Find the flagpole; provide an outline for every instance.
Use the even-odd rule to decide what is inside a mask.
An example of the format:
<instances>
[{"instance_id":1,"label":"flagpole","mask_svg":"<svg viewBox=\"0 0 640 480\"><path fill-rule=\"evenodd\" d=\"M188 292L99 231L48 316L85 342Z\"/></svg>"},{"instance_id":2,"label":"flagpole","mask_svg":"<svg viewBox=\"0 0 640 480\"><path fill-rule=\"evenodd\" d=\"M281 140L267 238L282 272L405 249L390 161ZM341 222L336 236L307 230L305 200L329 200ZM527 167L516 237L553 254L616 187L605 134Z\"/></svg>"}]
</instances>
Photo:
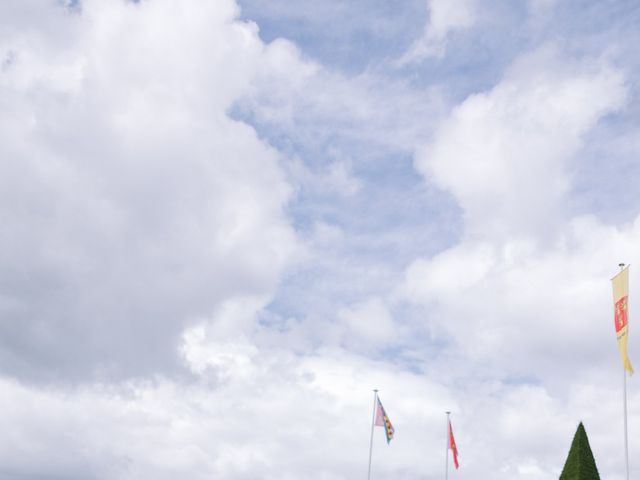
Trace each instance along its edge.
<instances>
[{"instance_id":1,"label":"flagpole","mask_svg":"<svg viewBox=\"0 0 640 480\"><path fill-rule=\"evenodd\" d=\"M449 434L449 421L450 423L449 417L451 412L450 411L446 411L447 420L446 433L446 448L445 453L446 451L445 460L445 480L448 480L448 461L449 441L450 443Z\"/></svg>"},{"instance_id":2,"label":"flagpole","mask_svg":"<svg viewBox=\"0 0 640 480\"><path fill-rule=\"evenodd\" d=\"M623 403L624 425L625 456L626 476L626 480L629 480L629 470L628 447L628 439L627 416L627 379L626 368L623 364ZM625 263L619 263L621 273L625 267Z\"/></svg>"},{"instance_id":3,"label":"flagpole","mask_svg":"<svg viewBox=\"0 0 640 480\"><path fill-rule=\"evenodd\" d=\"M623 385L623 398L624 420L624 425L625 447L625 453L626 475L626 480L629 480L629 468L628 445L628 441L627 418L627 376L626 371L624 368L623 371L624 378Z\"/></svg>"},{"instance_id":4,"label":"flagpole","mask_svg":"<svg viewBox=\"0 0 640 480\"><path fill-rule=\"evenodd\" d=\"M369 457L368 472L368 480L370 480L371 476L372 451L373 443L373 439L375 419L376 408L377 394L378 390L374 388L373 393L374 391L373 409L371 426L370 445Z\"/></svg>"}]
</instances>

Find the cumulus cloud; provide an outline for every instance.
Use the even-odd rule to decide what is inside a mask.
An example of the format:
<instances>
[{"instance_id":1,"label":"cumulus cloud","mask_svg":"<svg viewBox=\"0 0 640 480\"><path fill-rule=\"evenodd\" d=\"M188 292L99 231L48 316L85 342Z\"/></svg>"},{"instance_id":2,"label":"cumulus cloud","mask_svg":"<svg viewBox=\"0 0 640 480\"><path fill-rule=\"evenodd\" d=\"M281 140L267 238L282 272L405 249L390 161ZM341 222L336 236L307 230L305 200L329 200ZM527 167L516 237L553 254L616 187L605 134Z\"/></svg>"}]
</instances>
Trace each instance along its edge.
<instances>
[{"instance_id":1,"label":"cumulus cloud","mask_svg":"<svg viewBox=\"0 0 640 480\"><path fill-rule=\"evenodd\" d=\"M563 382L560 372L575 375L599 374L604 366L614 367L618 362L616 348L604 349L603 345L614 341L610 323L611 305L609 278L614 275L620 258L634 263L636 256L633 246L638 240L638 223L623 229L603 226L593 218L576 218L551 249L543 251L515 241L507 241L500 246L474 245L467 241L428 260L417 260L409 267L404 287L409 298L428 307L430 323L455 341L472 358L488 362L504 374L529 375L550 383Z\"/></svg>"},{"instance_id":2,"label":"cumulus cloud","mask_svg":"<svg viewBox=\"0 0 640 480\"><path fill-rule=\"evenodd\" d=\"M344 341L348 344L353 344L357 345L362 344L378 347L382 347L391 345L396 341L399 334L399 330L386 306L382 300L374 298L357 304L349 308L343 308L338 313L338 317L345 328L345 336Z\"/></svg>"},{"instance_id":3,"label":"cumulus cloud","mask_svg":"<svg viewBox=\"0 0 640 480\"><path fill-rule=\"evenodd\" d=\"M433 141L420 149L415 160L416 167L422 174L453 193L465 212L466 231L470 235L502 237L506 235L541 235L556 228L564 219L561 205L571 181L571 162L583 143L583 137L603 116L620 108L626 100L626 89L623 74L602 61L588 59L584 61L563 60L554 47L545 47L523 56L508 70L500 83L488 92L473 94L451 112L451 116L440 125Z\"/></svg>"},{"instance_id":4,"label":"cumulus cloud","mask_svg":"<svg viewBox=\"0 0 640 480\"><path fill-rule=\"evenodd\" d=\"M439 422L438 404L446 401L447 393L436 385L418 380L417 375L393 371L386 365L331 351L300 361L286 351L258 351L247 342L234 344L222 342L206 358L210 368L197 384L181 385L161 378L151 382L130 382L119 387L85 386L69 394L26 387L6 379L2 382L3 396L2 405L5 409L1 478L13 478L17 475L75 478L151 478L168 479L184 476L200 478L352 478L366 469L370 415L371 395L370 385L377 384L397 426L404 434L395 441L398 448L384 452L385 444L383 432L378 429L375 446L384 462L376 460L375 467L380 479L409 463L424 465L422 450L407 448L421 436L421 430ZM188 341L189 349L197 349L206 336ZM432 405L422 405L420 397L432 398ZM217 382L217 389L208 388L211 382ZM199 369L200 360L190 365ZM399 394L411 390L412 396Z\"/></svg>"},{"instance_id":5,"label":"cumulus cloud","mask_svg":"<svg viewBox=\"0 0 640 480\"><path fill-rule=\"evenodd\" d=\"M364 474L368 457L372 388L377 388L398 433L389 447L380 428L375 431L373 469L376 479L436 479L443 473L444 410L451 410L463 467L457 474L472 479L556 479L578 420L584 420L602 473L619 480L621 434L619 361L612 330L609 277L620 259L635 265L640 221L611 226L592 215L569 215L571 185L586 139L627 103L627 76L596 55L578 60L548 46L518 58L494 87L471 95L448 113L443 96L406 78L395 81L374 70L355 76L334 72L306 56L303 48L286 39L263 43L256 24L238 20L239 8L234 1L85 2L8 1L0 5L0 321L1 408L0 478L165 479L183 478L350 479ZM411 61L442 54L453 34L475 25L476 3L433 1L423 43ZM629 389L630 433L640 429L639 396ZM458 236L441 223L457 223L461 211L465 230ZM449 193L460 210L441 202ZM415 174L407 153L415 150ZM632 330L630 349L640 350Z\"/></svg>"},{"instance_id":6,"label":"cumulus cloud","mask_svg":"<svg viewBox=\"0 0 640 480\"><path fill-rule=\"evenodd\" d=\"M565 458L548 448L550 436L563 437L566 445L576 422L582 418L593 428L592 443L598 459L608 459L612 438L621 438L621 425L609 423L617 416L616 399L610 392L618 390L619 361L611 323L611 295L609 278L616 273L618 261L637 262L638 220L629 225L612 226L591 215L572 217L569 213L569 191L585 138L607 115L622 108L627 100L626 80L620 71L597 59L580 60L563 58L555 48L545 47L518 58L497 86L487 92L474 94L461 103L439 127L432 141L419 150L414 164L423 175L452 193L464 210L465 231L459 243L430 258L415 259L409 266L400 291L410 302L424 306L429 330L438 338L449 338L458 353L448 352L460 361L485 366L490 376L504 379L497 391L484 391L488 384L478 385L484 392L471 407L477 417L497 394L501 405L492 424L475 421L472 429L492 429L510 446L511 457L490 460L503 474L527 478L556 478ZM615 475L620 465L603 460L600 468ZM480 448L472 454L493 457L496 450ZM536 410L536 425L528 412Z\"/></svg>"},{"instance_id":7,"label":"cumulus cloud","mask_svg":"<svg viewBox=\"0 0 640 480\"><path fill-rule=\"evenodd\" d=\"M474 94L456 107L438 130L432 142L422 148L416 156L416 167L428 178L453 193L464 210L465 232L459 243L430 258L416 259L409 265L401 291L410 301L428 307L428 324L437 334L452 339L465 357L491 365L494 371L568 389L564 379L568 376L597 378L617 361L615 349L603 349L603 344L613 343L609 319L611 306L609 278L616 273L618 261L634 262L636 255L633 246L638 240L638 221L622 227L607 226L594 216L570 217L567 196L575 163L585 136L608 114L621 108L627 100L624 75L599 60L561 60L556 50L544 48L519 58L496 87L489 92Z\"/></svg>"},{"instance_id":8,"label":"cumulus cloud","mask_svg":"<svg viewBox=\"0 0 640 480\"><path fill-rule=\"evenodd\" d=\"M267 47L258 39L256 25L235 21L238 11L234 2L195 2L183 7L164 2L85 2L80 15L52 5L49 10L56 22L26 14L25 29L0 29L0 51L11 56L0 77L3 106L0 149L3 234L0 238L2 333L2 368L9 373L48 378L142 374L175 366L181 331L199 317L210 315L224 302L248 297L266 302L282 272L295 256L297 239L283 211L292 191L281 168L279 154L259 139L253 129L228 117L227 110L247 89L262 55L279 47ZM3 17L3 25L13 25L12 14Z\"/></svg>"},{"instance_id":9,"label":"cumulus cloud","mask_svg":"<svg viewBox=\"0 0 640 480\"><path fill-rule=\"evenodd\" d=\"M4 393L0 404L6 413L0 422L3 429L0 478L30 477L112 479L171 479L181 475L191 478L276 478L347 479L363 474L367 465L373 386L379 388L382 401L396 429L396 437L388 447L381 428L374 431L373 471L377 478L392 479L400 474L411 480L442 474L445 409L451 409L464 474L479 479L489 471L499 480L517 477L540 479L557 478L579 416L585 421L600 468L609 472L619 449L611 441L611 419L617 411L619 397L609 391L578 384L570 400L559 399L542 386L504 384L470 376L463 389L444 385L426 363L420 372L409 372L382 361L374 361L331 349L301 359L284 350L256 348L250 341L218 342L200 331L187 341L191 359L189 365L198 371L199 380L185 385L161 378L150 381L132 381L118 386L85 385L70 392L36 388L5 379L0 384ZM597 401L604 416L593 415L593 401ZM638 426L638 412L632 407L632 426ZM205 360L196 353L203 346L208 352ZM637 395L630 396L631 405L637 405Z\"/></svg>"},{"instance_id":10,"label":"cumulus cloud","mask_svg":"<svg viewBox=\"0 0 640 480\"><path fill-rule=\"evenodd\" d=\"M415 63L430 57L440 58L445 55L447 41L450 35L460 30L468 29L475 24L478 17L476 0L428 0L429 18L422 36L414 42L398 61L399 65Z\"/></svg>"}]
</instances>

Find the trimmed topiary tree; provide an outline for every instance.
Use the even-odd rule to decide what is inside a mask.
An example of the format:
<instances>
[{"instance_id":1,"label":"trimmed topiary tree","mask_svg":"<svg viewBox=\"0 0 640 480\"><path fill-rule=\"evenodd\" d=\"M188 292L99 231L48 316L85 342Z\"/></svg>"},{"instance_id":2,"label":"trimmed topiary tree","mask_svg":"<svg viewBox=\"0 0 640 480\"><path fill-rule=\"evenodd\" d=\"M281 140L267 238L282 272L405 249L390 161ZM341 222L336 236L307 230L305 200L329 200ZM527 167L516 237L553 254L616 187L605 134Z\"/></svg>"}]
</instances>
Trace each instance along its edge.
<instances>
[{"instance_id":1,"label":"trimmed topiary tree","mask_svg":"<svg viewBox=\"0 0 640 480\"><path fill-rule=\"evenodd\" d=\"M589 443L587 435L582 422L580 422L572 442L569 453L562 472L560 476L560 480L600 480L599 474L596 465Z\"/></svg>"}]
</instances>

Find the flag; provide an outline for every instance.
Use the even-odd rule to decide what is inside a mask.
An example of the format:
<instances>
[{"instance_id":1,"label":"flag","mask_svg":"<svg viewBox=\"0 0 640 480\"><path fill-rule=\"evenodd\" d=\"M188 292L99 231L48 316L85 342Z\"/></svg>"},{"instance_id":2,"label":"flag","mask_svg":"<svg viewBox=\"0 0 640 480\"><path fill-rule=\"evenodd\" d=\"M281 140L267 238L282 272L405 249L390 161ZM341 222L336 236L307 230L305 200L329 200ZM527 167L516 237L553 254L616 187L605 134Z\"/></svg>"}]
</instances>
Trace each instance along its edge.
<instances>
[{"instance_id":1,"label":"flag","mask_svg":"<svg viewBox=\"0 0 640 480\"><path fill-rule=\"evenodd\" d=\"M614 308L614 321L618 344L619 349L624 369L633 374L633 368L627 354L628 332L628 274L629 268L627 267L619 273L612 279Z\"/></svg>"},{"instance_id":2,"label":"flag","mask_svg":"<svg viewBox=\"0 0 640 480\"><path fill-rule=\"evenodd\" d=\"M379 398L377 398L376 413L375 425L385 427L385 431L387 442L388 444L393 438L395 430L388 417L381 403Z\"/></svg>"},{"instance_id":3,"label":"flag","mask_svg":"<svg viewBox=\"0 0 640 480\"><path fill-rule=\"evenodd\" d=\"M449 420L448 422L448 433L449 439L448 443L449 449L451 449L453 455L453 459L455 467L457 470L459 468L457 447L455 441L452 430L451 422Z\"/></svg>"}]
</instances>

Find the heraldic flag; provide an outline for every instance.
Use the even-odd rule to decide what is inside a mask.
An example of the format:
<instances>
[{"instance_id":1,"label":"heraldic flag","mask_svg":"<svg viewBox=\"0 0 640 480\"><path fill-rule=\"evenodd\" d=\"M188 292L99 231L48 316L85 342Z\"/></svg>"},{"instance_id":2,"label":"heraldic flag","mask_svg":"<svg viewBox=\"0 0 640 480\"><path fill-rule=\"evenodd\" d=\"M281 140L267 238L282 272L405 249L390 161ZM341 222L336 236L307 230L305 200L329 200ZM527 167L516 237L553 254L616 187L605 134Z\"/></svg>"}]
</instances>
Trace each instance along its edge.
<instances>
[{"instance_id":1,"label":"heraldic flag","mask_svg":"<svg viewBox=\"0 0 640 480\"><path fill-rule=\"evenodd\" d=\"M618 344L619 349L624 369L633 374L633 368L629 359L627 351L628 335L628 275L629 267L625 268L612 279L613 289L614 311L614 318Z\"/></svg>"},{"instance_id":2,"label":"heraldic flag","mask_svg":"<svg viewBox=\"0 0 640 480\"><path fill-rule=\"evenodd\" d=\"M387 442L388 444L393 438L395 430L388 417L381 403L379 398L377 398L376 412L375 423L376 426L381 426L385 427L385 431Z\"/></svg>"},{"instance_id":3,"label":"heraldic flag","mask_svg":"<svg viewBox=\"0 0 640 480\"><path fill-rule=\"evenodd\" d=\"M448 425L448 437L449 435L448 443L449 449L452 451L454 464L455 468L458 469L459 467L458 456L458 452L457 448L453 434L451 423L449 420Z\"/></svg>"}]
</instances>

